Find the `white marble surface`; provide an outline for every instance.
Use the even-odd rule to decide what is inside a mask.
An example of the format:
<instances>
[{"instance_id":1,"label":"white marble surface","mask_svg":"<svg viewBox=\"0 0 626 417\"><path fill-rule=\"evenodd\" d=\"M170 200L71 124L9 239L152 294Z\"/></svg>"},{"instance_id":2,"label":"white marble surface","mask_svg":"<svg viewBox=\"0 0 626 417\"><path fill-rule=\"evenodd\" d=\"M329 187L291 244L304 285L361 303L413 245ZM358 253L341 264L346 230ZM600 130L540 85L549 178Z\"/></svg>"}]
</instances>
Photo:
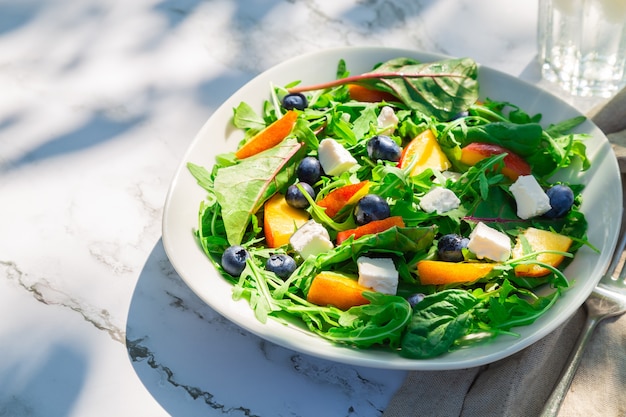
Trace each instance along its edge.
<instances>
[{"instance_id":1,"label":"white marble surface","mask_svg":"<svg viewBox=\"0 0 626 417\"><path fill-rule=\"evenodd\" d=\"M258 73L294 55L341 45L382 45L471 57L484 64L542 85L535 57L536 2L508 0L349 0L245 0L0 0L0 416L327 416L380 416L406 373L347 366L306 356L264 342L225 320L198 299L174 271L165 254L160 240L162 207L171 178L183 154L198 129L223 100ZM593 103L564 97L584 111Z\"/></svg>"}]
</instances>

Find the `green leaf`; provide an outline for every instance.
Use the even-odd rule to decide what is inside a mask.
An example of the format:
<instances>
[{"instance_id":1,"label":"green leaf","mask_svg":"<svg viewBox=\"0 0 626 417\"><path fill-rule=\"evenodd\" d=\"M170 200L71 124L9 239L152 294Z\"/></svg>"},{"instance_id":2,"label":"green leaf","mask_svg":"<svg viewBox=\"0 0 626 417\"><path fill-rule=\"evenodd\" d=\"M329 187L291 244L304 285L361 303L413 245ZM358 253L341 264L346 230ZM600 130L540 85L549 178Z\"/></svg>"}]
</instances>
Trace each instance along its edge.
<instances>
[{"instance_id":1,"label":"green leaf","mask_svg":"<svg viewBox=\"0 0 626 417\"><path fill-rule=\"evenodd\" d=\"M199 185L206 190L212 192L213 188L213 179L211 175L206 168L192 163L188 161L187 167L191 174L197 181L198 185Z\"/></svg>"},{"instance_id":2,"label":"green leaf","mask_svg":"<svg viewBox=\"0 0 626 417\"><path fill-rule=\"evenodd\" d=\"M414 60L406 58L398 58L386 62L379 66L373 71L364 75L376 75L380 78L364 78L362 83L368 87L386 91L397 97L410 108L435 117L441 120L449 120L458 113L469 108L478 98L477 65L471 58L449 59L428 63L420 63Z\"/></svg>"},{"instance_id":3,"label":"green leaf","mask_svg":"<svg viewBox=\"0 0 626 417\"><path fill-rule=\"evenodd\" d=\"M300 92L325 89L348 84L359 84L369 88L388 92L396 97L409 108L437 118L441 120L449 120L458 113L467 109L478 100L477 64L471 58L449 59L427 63L422 63L409 58L396 58L377 66L373 71L359 75L349 76L332 81L309 86L299 86L288 90L292 92Z\"/></svg>"},{"instance_id":4,"label":"green leaf","mask_svg":"<svg viewBox=\"0 0 626 417\"><path fill-rule=\"evenodd\" d=\"M242 101L234 110L233 123L237 128L246 129L250 129L259 130L263 129L266 125L265 120L254 111L250 105Z\"/></svg>"},{"instance_id":5,"label":"green leaf","mask_svg":"<svg viewBox=\"0 0 626 417\"><path fill-rule=\"evenodd\" d=\"M301 151L305 148L297 140L289 138L275 147L245 159L239 164L218 169L214 182L215 194L220 205L228 240L232 246L240 244L251 218L268 198L288 184L294 176L296 164L302 156Z\"/></svg>"},{"instance_id":6,"label":"green leaf","mask_svg":"<svg viewBox=\"0 0 626 417\"><path fill-rule=\"evenodd\" d=\"M370 300L369 304L353 307L348 310L339 317L339 326L330 328L325 332L317 332L323 337L338 343L343 343L356 346L360 348L366 348L378 344L396 348L400 345L401 338L404 328L411 318L411 308L407 300L401 297L372 292L362 294Z\"/></svg>"},{"instance_id":7,"label":"green leaf","mask_svg":"<svg viewBox=\"0 0 626 417\"><path fill-rule=\"evenodd\" d=\"M555 137L564 135L568 133L573 129L583 123L587 118L581 115L581 116L574 117L549 126L546 131L550 136Z\"/></svg>"},{"instance_id":8,"label":"green leaf","mask_svg":"<svg viewBox=\"0 0 626 417\"><path fill-rule=\"evenodd\" d=\"M386 253L393 252L403 254L409 254L427 250L432 244L436 231L436 226L430 226L428 227L418 227L404 228L394 227L379 233L364 236L358 239L354 240L350 238L345 241L339 246L328 252L322 254L317 257L317 265L320 270L327 269L330 265L348 260L352 258L356 259L359 255L370 251Z\"/></svg>"},{"instance_id":9,"label":"green leaf","mask_svg":"<svg viewBox=\"0 0 626 417\"><path fill-rule=\"evenodd\" d=\"M500 145L505 148L522 157L531 155L537 151L542 142L543 128L538 123L519 124L508 122L495 122L473 126L459 126L451 130L452 131L462 147L473 142L482 142Z\"/></svg>"},{"instance_id":10,"label":"green leaf","mask_svg":"<svg viewBox=\"0 0 626 417\"><path fill-rule=\"evenodd\" d=\"M449 351L456 340L465 335L471 327L471 319L473 311L479 303L479 300L466 290L449 289L427 296L415 306L413 315L408 325L401 344L401 355L409 358L424 359L438 356Z\"/></svg>"}]
</instances>

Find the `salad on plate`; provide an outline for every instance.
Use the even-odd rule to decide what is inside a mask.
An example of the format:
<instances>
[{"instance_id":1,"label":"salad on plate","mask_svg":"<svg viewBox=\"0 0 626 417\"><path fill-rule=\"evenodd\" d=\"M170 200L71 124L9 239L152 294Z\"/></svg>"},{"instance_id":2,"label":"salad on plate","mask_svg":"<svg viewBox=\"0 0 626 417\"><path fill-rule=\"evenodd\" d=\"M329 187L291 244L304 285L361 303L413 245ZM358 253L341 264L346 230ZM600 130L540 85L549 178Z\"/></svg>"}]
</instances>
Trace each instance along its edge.
<instances>
[{"instance_id":1,"label":"salad on plate","mask_svg":"<svg viewBox=\"0 0 626 417\"><path fill-rule=\"evenodd\" d=\"M547 126L541 125L541 114L529 114L511 102L479 100L478 65L467 58L423 62L401 57L380 63L364 74L351 74L342 59L337 64L336 79L317 85L269 85L268 97L260 110L243 101L233 109L232 124L242 131L242 140L235 151L218 155L212 168L188 162L188 169L208 195L199 204L198 225L194 233L202 250L232 287L234 300L246 300L261 323L271 319L298 326L331 342L360 349L391 350L406 358L427 359L498 337L516 337L515 328L531 324L552 307L572 284L561 272L587 240L587 221L580 210L583 185L552 179L563 169L589 169L584 135L571 132L586 119L580 116Z\"/></svg>"}]
</instances>

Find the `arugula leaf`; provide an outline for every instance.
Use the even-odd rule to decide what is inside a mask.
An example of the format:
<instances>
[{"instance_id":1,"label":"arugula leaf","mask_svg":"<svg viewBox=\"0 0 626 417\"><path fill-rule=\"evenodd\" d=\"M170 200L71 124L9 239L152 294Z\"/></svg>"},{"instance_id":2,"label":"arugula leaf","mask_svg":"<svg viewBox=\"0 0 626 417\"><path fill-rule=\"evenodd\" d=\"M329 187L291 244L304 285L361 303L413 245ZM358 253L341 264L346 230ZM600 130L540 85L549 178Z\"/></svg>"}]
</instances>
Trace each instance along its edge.
<instances>
[{"instance_id":1,"label":"arugula leaf","mask_svg":"<svg viewBox=\"0 0 626 417\"><path fill-rule=\"evenodd\" d=\"M323 337L338 343L342 343L364 348L377 344L384 345L394 348L399 347L404 328L411 318L411 308L407 300L401 297L372 292L367 292L363 294L371 303L354 307L348 310L339 317L339 326L330 328L325 332L316 332Z\"/></svg>"},{"instance_id":2,"label":"arugula leaf","mask_svg":"<svg viewBox=\"0 0 626 417\"><path fill-rule=\"evenodd\" d=\"M234 110L233 120L233 124L238 128L245 129L250 129L259 130L263 129L266 125L265 120L255 112L250 105L242 101Z\"/></svg>"},{"instance_id":3,"label":"arugula leaf","mask_svg":"<svg viewBox=\"0 0 626 417\"><path fill-rule=\"evenodd\" d=\"M269 314L280 309L274 304L267 282L264 276L264 271L259 268L255 263L248 259L245 267L240 276L239 282L233 287L233 300L246 299L253 310L257 319L262 323L266 322Z\"/></svg>"},{"instance_id":4,"label":"arugula leaf","mask_svg":"<svg viewBox=\"0 0 626 417\"><path fill-rule=\"evenodd\" d=\"M550 136L555 137L565 135L573 129L583 123L587 118L581 115L581 116L574 117L549 126L546 131Z\"/></svg>"},{"instance_id":5,"label":"arugula leaf","mask_svg":"<svg viewBox=\"0 0 626 417\"><path fill-rule=\"evenodd\" d=\"M228 240L232 246L240 244L251 218L269 197L281 189L288 185L294 176L297 162L301 159L304 148L296 139L288 138L278 145L254 156L242 160L239 164L222 168L218 170L214 180L214 190L218 201L220 205Z\"/></svg>"},{"instance_id":6,"label":"arugula leaf","mask_svg":"<svg viewBox=\"0 0 626 417\"><path fill-rule=\"evenodd\" d=\"M211 175L206 168L203 167L190 162L188 162L187 167L191 174L197 181L198 185L199 185L206 190L212 192L213 190L213 179Z\"/></svg>"}]
</instances>

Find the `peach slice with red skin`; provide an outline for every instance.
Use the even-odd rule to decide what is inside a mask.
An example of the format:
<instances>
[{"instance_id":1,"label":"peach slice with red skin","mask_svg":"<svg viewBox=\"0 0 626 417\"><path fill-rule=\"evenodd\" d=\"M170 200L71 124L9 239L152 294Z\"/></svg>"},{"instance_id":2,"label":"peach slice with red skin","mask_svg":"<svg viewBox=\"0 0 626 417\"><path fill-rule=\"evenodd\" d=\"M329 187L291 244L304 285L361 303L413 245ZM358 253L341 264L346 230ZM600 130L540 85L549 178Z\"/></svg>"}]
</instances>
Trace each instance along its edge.
<instances>
[{"instance_id":1,"label":"peach slice with red skin","mask_svg":"<svg viewBox=\"0 0 626 417\"><path fill-rule=\"evenodd\" d=\"M520 175L531 175L531 170L530 165L520 156L505 148L499 145L480 142L473 142L461 149L461 153L460 162L471 167L483 159L496 155L507 153L503 160L502 174L513 181L517 180Z\"/></svg>"},{"instance_id":2,"label":"peach slice with red skin","mask_svg":"<svg viewBox=\"0 0 626 417\"><path fill-rule=\"evenodd\" d=\"M353 235L355 240L366 235L379 233L387 230L395 226L404 228L405 224L401 216L392 216L381 220L376 220L356 228L338 232L336 240L338 245Z\"/></svg>"},{"instance_id":3,"label":"peach slice with red skin","mask_svg":"<svg viewBox=\"0 0 626 417\"><path fill-rule=\"evenodd\" d=\"M320 200L317 205L326 209L325 213L331 218L337 215L341 209L347 206L356 204L359 199L368 193L370 182L366 180L358 183L345 185L337 188L328 193L325 197Z\"/></svg>"},{"instance_id":4,"label":"peach slice with red skin","mask_svg":"<svg viewBox=\"0 0 626 417\"><path fill-rule=\"evenodd\" d=\"M358 101L365 102L375 103L376 102L396 102L400 100L390 93L384 91L372 89L355 84L348 84L348 91L351 99Z\"/></svg>"},{"instance_id":5,"label":"peach slice with red skin","mask_svg":"<svg viewBox=\"0 0 626 417\"><path fill-rule=\"evenodd\" d=\"M264 205L264 233L268 247L275 248L282 246L288 243L291 236L295 231L299 227L308 221L310 216L306 210L294 208L288 205L283 195L278 193L268 200Z\"/></svg>"}]
</instances>

